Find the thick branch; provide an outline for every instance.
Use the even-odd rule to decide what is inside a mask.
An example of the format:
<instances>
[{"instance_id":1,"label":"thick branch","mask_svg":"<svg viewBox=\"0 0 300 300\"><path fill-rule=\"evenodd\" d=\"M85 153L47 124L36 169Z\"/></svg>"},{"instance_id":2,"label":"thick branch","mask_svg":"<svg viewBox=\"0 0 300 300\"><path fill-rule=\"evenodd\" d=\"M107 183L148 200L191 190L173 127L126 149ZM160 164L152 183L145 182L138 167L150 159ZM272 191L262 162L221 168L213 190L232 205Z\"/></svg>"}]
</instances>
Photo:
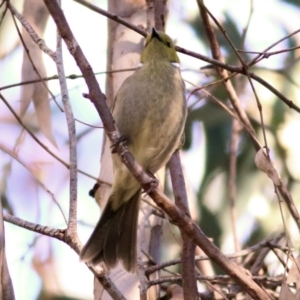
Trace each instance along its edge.
<instances>
[{"instance_id":1,"label":"thick branch","mask_svg":"<svg viewBox=\"0 0 300 300\"><path fill-rule=\"evenodd\" d=\"M199 299L197 287L196 275L195 268L195 250L196 246L193 242L189 237L189 236L182 232L182 248L181 259L182 279L183 285L184 299L190 300L195 299ZM182 171L180 159L180 155L179 151L176 151L171 158L169 164L170 171L172 184L175 198L175 203L186 215L190 217L190 214L187 196L186 192L186 188Z\"/></svg>"}]
</instances>

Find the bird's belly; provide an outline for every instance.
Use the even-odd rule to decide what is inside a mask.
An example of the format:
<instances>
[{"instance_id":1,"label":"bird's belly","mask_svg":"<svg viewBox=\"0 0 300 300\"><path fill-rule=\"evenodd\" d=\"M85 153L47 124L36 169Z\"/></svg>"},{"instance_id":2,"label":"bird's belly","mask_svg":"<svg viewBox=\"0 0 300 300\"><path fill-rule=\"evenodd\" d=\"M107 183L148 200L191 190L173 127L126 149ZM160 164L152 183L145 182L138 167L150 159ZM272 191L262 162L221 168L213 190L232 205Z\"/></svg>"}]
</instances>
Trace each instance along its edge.
<instances>
[{"instance_id":1,"label":"bird's belly","mask_svg":"<svg viewBox=\"0 0 300 300\"><path fill-rule=\"evenodd\" d=\"M127 145L130 151L142 167L150 172L154 173L166 163L179 145L182 134L186 116L186 102L184 92L184 88L180 74L174 67L167 66L166 70L162 74L153 76L153 72L149 72L147 68L143 71L137 72L127 80L127 84L119 92L114 111L114 116L117 126L121 133L127 140ZM154 87L161 87L158 89Z\"/></svg>"}]
</instances>

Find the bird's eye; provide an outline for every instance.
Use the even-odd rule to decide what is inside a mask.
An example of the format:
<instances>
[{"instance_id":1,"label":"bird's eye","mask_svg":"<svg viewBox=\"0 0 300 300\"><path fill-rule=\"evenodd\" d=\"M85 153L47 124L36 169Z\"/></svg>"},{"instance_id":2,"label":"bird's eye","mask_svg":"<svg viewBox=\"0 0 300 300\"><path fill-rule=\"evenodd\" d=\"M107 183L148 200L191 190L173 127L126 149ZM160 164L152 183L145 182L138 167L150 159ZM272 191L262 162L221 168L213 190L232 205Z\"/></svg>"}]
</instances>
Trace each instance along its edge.
<instances>
[{"instance_id":1,"label":"bird's eye","mask_svg":"<svg viewBox=\"0 0 300 300\"><path fill-rule=\"evenodd\" d=\"M171 44L168 40L166 43L167 47L171 48Z\"/></svg>"}]
</instances>

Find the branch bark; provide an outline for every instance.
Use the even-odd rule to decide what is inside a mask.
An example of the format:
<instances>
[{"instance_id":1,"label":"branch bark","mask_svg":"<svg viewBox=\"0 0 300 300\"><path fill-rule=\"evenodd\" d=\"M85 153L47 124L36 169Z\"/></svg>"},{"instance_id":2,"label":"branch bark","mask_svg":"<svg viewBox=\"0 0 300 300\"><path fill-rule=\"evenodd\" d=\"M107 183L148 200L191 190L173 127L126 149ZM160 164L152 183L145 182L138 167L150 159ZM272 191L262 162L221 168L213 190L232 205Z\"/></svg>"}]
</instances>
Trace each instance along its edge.
<instances>
[{"instance_id":1,"label":"branch bark","mask_svg":"<svg viewBox=\"0 0 300 300\"><path fill-rule=\"evenodd\" d=\"M3 215L2 203L0 200L0 299L3 300L14 300L15 298L14 291L7 264L5 252L5 232L4 228Z\"/></svg>"},{"instance_id":2,"label":"branch bark","mask_svg":"<svg viewBox=\"0 0 300 300\"><path fill-rule=\"evenodd\" d=\"M182 275L183 289L184 299L189 300L199 299L197 287L197 284L195 268L195 252L196 246L186 233L181 232L182 236L182 242L181 265ZM190 214L184 178L181 166L180 155L179 151L176 151L171 158L169 164L171 178L175 200L176 205L188 216L191 217Z\"/></svg>"}]
</instances>

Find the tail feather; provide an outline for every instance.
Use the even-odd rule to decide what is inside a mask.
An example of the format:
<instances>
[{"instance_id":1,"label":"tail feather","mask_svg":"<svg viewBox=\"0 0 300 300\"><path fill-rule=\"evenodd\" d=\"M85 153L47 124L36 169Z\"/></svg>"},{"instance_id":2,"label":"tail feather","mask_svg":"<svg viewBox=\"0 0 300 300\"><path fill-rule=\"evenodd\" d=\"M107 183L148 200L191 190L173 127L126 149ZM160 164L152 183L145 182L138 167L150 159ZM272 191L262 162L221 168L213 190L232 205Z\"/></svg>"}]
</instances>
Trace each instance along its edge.
<instances>
[{"instance_id":1,"label":"tail feather","mask_svg":"<svg viewBox=\"0 0 300 300\"><path fill-rule=\"evenodd\" d=\"M117 250L117 256L123 263L125 269L130 272L134 272L136 266L137 256L137 229L139 210L139 206L141 190L140 188L137 193L132 197L130 201L126 204L127 206L124 211L120 225L122 226L122 230L120 232Z\"/></svg>"},{"instance_id":2,"label":"tail feather","mask_svg":"<svg viewBox=\"0 0 300 300\"><path fill-rule=\"evenodd\" d=\"M108 229L106 233L106 235L103 246L103 259L100 260L103 260L106 264L106 265L110 267L114 267L117 263L117 252L118 244L120 243L119 238L122 228L120 228L120 225L122 225L122 218L124 214L126 204L120 207L115 213ZM100 261L95 261L93 260L94 263L98 263Z\"/></svg>"},{"instance_id":3,"label":"tail feather","mask_svg":"<svg viewBox=\"0 0 300 300\"><path fill-rule=\"evenodd\" d=\"M104 210L100 219L87 243L82 250L81 255L80 253L81 260L96 264L102 261L104 261L108 267L113 268L119 260L121 260L125 269L130 272L135 271L136 261L137 221L138 221L139 205L141 189L139 189L131 198L131 199L122 205L115 211L112 208L111 201L109 200Z\"/></svg>"}]
</instances>

